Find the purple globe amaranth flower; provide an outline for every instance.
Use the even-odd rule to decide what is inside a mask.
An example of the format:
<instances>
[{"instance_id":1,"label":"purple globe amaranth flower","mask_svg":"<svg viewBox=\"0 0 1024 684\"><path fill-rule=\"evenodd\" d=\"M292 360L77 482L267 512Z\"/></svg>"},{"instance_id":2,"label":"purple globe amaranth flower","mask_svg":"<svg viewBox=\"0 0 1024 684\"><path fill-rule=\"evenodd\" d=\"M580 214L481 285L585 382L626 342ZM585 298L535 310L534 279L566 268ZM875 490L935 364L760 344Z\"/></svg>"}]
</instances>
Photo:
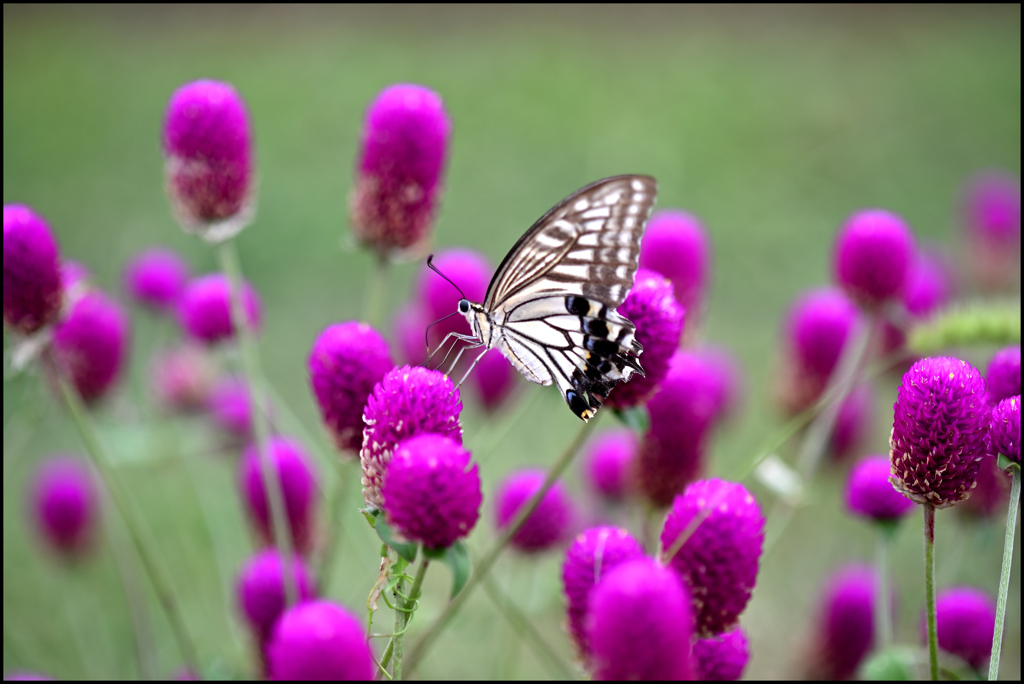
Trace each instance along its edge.
<instances>
[{"instance_id":1,"label":"purple globe amaranth flower","mask_svg":"<svg viewBox=\"0 0 1024 684\"><path fill-rule=\"evenodd\" d=\"M24 334L30 334L56 319L61 309L63 294L59 264L60 259L58 245L46 222L28 207L21 205L3 205L3 313L5 324Z\"/></svg>"},{"instance_id":2,"label":"purple globe amaranth flower","mask_svg":"<svg viewBox=\"0 0 1024 684\"><path fill-rule=\"evenodd\" d=\"M237 584L238 602L244 617L262 645L271 635L274 625L286 608L286 566L282 561L282 555L275 549L267 549L257 553L247 561L240 574ZM299 602L306 601L314 597L313 582L303 561L298 557L293 557L291 569Z\"/></svg>"},{"instance_id":3,"label":"purple globe amaranth flower","mask_svg":"<svg viewBox=\"0 0 1024 684\"><path fill-rule=\"evenodd\" d=\"M198 277L189 282L178 302L178 315L180 323L188 336L197 341L208 344L212 344L234 337L235 331L231 306L231 287L227 277L222 274L211 274ZM255 290L246 281L243 285L243 303L249 328L257 332L261 322L261 305Z\"/></svg>"},{"instance_id":4,"label":"purple globe amaranth flower","mask_svg":"<svg viewBox=\"0 0 1024 684\"><path fill-rule=\"evenodd\" d=\"M351 199L352 224L358 239L382 255L398 250L407 251L421 246L428 240L438 204L451 129L451 125L440 96L426 87L410 84L396 84L383 90L368 108L362 134L355 186Z\"/></svg>"},{"instance_id":5,"label":"purple globe amaranth flower","mask_svg":"<svg viewBox=\"0 0 1024 684\"><path fill-rule=\"evenodd\" d=\"M964 199L964 223L971 235L984 242L1000 247L1012 247L1020 238L1021 212L1020 180L1017 175L1005 171L992 170L978 174L972 178L967 187Z\"/></svg>"},{"instance_id":6,"label":"purple globe amaranth flower","mask_svg":"<svg viewBox=\"0 0 1024 684\"><path fill-rule=\"evenodd\" d=\"M862 661L872 648L874 640L874 614L877 577L873 569L867 566L851 565L840 569L829 579L823 593L818 621L814 628L813 651L807 674L809 679L832 680L845 680L853 677Z\"/></svg>"},{"instance_id":7,"label":"purple globe amaranth flower","mask_svg":"<svg viewBox=\"0 0 1024 684\"><path fill-rule=\"evenodd\" d=\"M462 433L458 418L462 407L459 391L446 374L420 367L401 366L390 371L377 383L367 401L363 416L365 426L360 454L364 502L371 507L383 511L383 501L380 491L393 451L399 442L422 433L435 433L451 438L461 445Z\"/></svg>"},{"instance_id":8,"label":"purple globe amaranth flower","mask_svg":"<svg viewBox=\"0 0 1024 684\"><path fill-rule=\"evenodd\" d=\"M490 349L482 354L470 377L471 385L485 410L492 413L498 410L514 390L519 374L516 370L500 351L496 349Z\"/></svg>"},{"instance_id":9,"label":"purple globe amaranth flower","mask_svg":"<svg viewBox=\"0 0 1024 684\"><path fill-rule=\"evenodd\" d=\"M615 567L624 562L644 557L643 547L624 529L612 527L594 527L578 534L567 550L562 570L563 587L565 593L568 628L581 660L586 664L591 656L586 624L586 619L593 587Z\"/></svg>"},{"instance_id":10,"label":"purple globe amaranth flower","mask_svg":"<svg viewBox=\"0 0 1024 684\"><path fill-rule=\"evenodd\" d=\"M839 232L834 253L834 279L851 298L868 308L875 308L887 301L902 295L906 280L915 256L914 238L910 230L900 217L890 212L879 209L861 210L849 217Z\"/></svg>"},{"instance_id":11,"label":"purple globe amaranth flower","mask_svg":"<svg viewBox=\"0 0 1024 684\"><path fill-rule=\"evenodd\" d=\"M804 293L791 307L786 325L783 368L778 397L787 413L797 413L810 407L822 394L838 362L844 347L860 323L858 310L851 300L836 288L823 288Z\"/></svg>"},{"instance_id":12,"label":"purple globe amaranth flower","mask_svg":"<svg viewBox=\"0 0 1024 684\"><path fill-rule=\"evenodd\" d=\"M594 680L685 680L694 677L690 640L693 632L693 619L688 592L676 574L653 559L640 558L619 564L597 583L590 595L590 605L587 617L587 634L591 648L591 663Z\"/></svg>"},{"instance_id":13,"label":"purple globe amaranth flower","mask_svg":"<svg viewBox=\"0 0 1024 684\"><path fill-rule=\"evenodd\" d=\"M700 221L692 215L678 210L664 210L656 213L648 220L639 257L639 267L657 272L668 278L672 283L676 301L683 307L690 319L691 327L697 319L705 298L705 290L710 277L711 251L710 240Z\"/></svg>"},{"instance_id":14,"label":"purple globe amaranth flower","mask_svg":"<svg viewBox=\"0 0 1024 684\"><path fill-rule=\"evenodd\" d=\"M60 275L63 292L65 310L69 309L87 292L93 288L91 283L93 276L89 269L83 263L73 260L63 260L60 266Z\"/></svg>"},{"instance_id":15,"label":"purple globe amaranth flower","mask_svg":"<svg viewBox=\"0 0 1024 684\"><path fill-rule=\"evenodd\" d=\"M173 311L177 303L189 280L189 267L182 257L172 250L163 248L153 248L141 252L129 262L125 270L124 279L126 289L133 298L142 304L160 311Z\"/></svg>"},{"instance_id":16,"label":"purple globe amaranth flower","mask_svg":"<svg viewBox=\"0 0 1024 684\"><path fill-rule=\"evenodd\" d=\"M100 399L116 382L125 364L128 349L129 321L121 305L100 291L90 291L82 296L54 329L53 344L54 359L59 369L69 378L85 401L90 402Z\"/></svg>"},{"instance_id":17,"label":"purple globe amaranth flower","mask_svg":"<svg viewBox=\"0 0 1024 684\"><path fill-rule=\"evenodd\" d=\"M635 337L644 350L640 360L645 376L636 375L628 382L618 384L610 393L605 403L610 407L620 409L633 407L647 401L657 390L668 372L670 360L679 343L684 328L684 309L674 298L671 282L660 274L639 268L632 288L616 311L636 325Z\"/></svg>"},{"instance_id":18,"label":"purple globe amaranth flower","mask_svg":"<svg viewBox=\"0 0 1024 684\"><path fill-rule=\"evenodd\" d=\"M713 637L697 640L693 645L693 657L696 679L703 681L739 681L749 659L749 646L747 638L741 627L736 629Z\"/></svg>"},{"instance_id":19,"label":"purple globe amaranth flower","mask_svg":"<svg viewBox=\"0 0 1024 684\"><path fill-rule=\"evenodd\" d=\"M743 391L743 381L742 372L735 357L729 352L720 346L705 345L692 350L704 363L705 373L705 381L710 389L715 389L714 414L716 423L723 421L736 411L738 406L741 402Z\"/></svg>"},{"instance_id":20,"label":"purple globe amaranth flower","mask_svg":"<svg viewBox=\"0 0 1024 684\"><path fill-rule=\"evenodd\" d=\"M634 461L637 456L639 441L636 434L628 428L618 428L600 433L586 446L583 460L584 478L590 488L607 501L617 502L625 499L631 488L630 479Z\"/></svg>"},{"instance_id":21,"label":"purple globe amaranth flower","mask_svg":"<svg viewBox=\"0 0 1024 684\"><path fill-rule=\"evenodd\" d=\"M157 352L154 357L151 367L151 388L158 402L166 411L183 413L197 411L207 406L216 375L216 367L210 356L202 349L187 342L178 346Z\"/></svg>"},{"instance_id":22,"label":"purple globe amaranth flower","mask_svg":"<svg viewBox=\"0 0 1024 684\"><path fill-rule=\"evenodd\" d=\"M371 680L376 671L373 656L364 636L363 626L357 618L336 603L320 600L302 603L288 609L276 624L268 648L269 678L276 680Z\"/></svg>"},{"instance_id":23,"label":"purple globe amaranth flower","mask_svg":"<svg viewBox=\"0 0 1024 684\"><path fill-rule=\"evenodd\" d=\"M471 455L455 440L436 434L421 434L398 443L388 467L381 491L388 523L406 539L422 543L429 548L445 548L469 534L478 520L482 493L477 463L470 466Z\"/></svg>"},{"instance_id":24,"label":"purple globe amaranth flower","mask_svg":"<svg viewBox=\"0 0 1024 684\"><path fill-rule=\"evenodd\" d=\"M417 301L408 303L399 309L393 321L393 338L397 340L397 344L403 360L411 366L421 366L425 365L428 353L426 332L431 320L425 309L424 305Z\"/></svg>"},{"instance_id":25,"label":"purple globe amaranth flower","mask_svg":"<svg viewBox=\"0 0 1024 684\"><path fill-rule=\"evenodd\" d=\"M339 450L356 454L362 444L363 412L368 398L374 387L394 365L385 338L368 324L351 321L334 324L326 328L314 342L308 361L311 385L319 407L322 418L330 431Z\"/></svg>"},{"instance_id":26,"label":"purple globe amaranth flower","mask_svg":"<svg viewBox=\"0 0 1024 684\"><path fill-rule=\"evenodd\" d=\"M986 375L986 386L989 393L989 402L996 403L1007 398L1021 394L1021 357L1020 344L999 350L993 357L988 367Z\"/></svg>"},{"instance_id":27,"label":"purple globe amaranth flower","mask_svg":"<svg viewBox=\"0 0 1024 684\"><path fill-rule=\"evenodd\" d=\"M880 355L885 356L904 349L906 341L905 325L927 320L952 300L956 290L951 259L945 254L933 249L925 249L918 253L907 276L902 298L903 304L906 311L906 320L898 326L889 320L885 321L881 331ZM907 366L916 358L907 362Z\"/></svg>"},{"instance_id":28,"label":"purple globe amaranth flower","mask_svg":"<svg viewBox=\"0 0 1024 684\"><path fill-rule=\"evenodd\" d=\"M510 541L510 546L525 553L542 552L562 542L571 532L575 516L574 504L561 481L556 481ZM495 496L495 516L498 529L503 530L514 522L521 508L528 503L541 488L546 478L545 471L538 469L524 469L510 475L498 486Z\"/></svg>"},{"instance_id":29,"label":"purple globe amaranth flower","mask_svg":"<svg viewBox=\"0 0 1024 684\"><path fill-rule=\"evenodd\" d=\"M846 500L848 509L853 513L880 522L895 521L906 515L915 505L912 501L898 492L889 481L890 467L888 458L883 455L868 455L856 464L850 472L846 489Z\"/></svg>"},{"instance_id":30,"label":"purple globe amaranth flower","mask_svg":"<svg viewBox=\"0 0 1024 684\"><path fill-rule=\"evenodd\" d=\"M961 658L977 670L988 660L991 652L996 614L996 604L985 592L969 587L956 587L939 592L936 598L936 615L938 644L940 648ZM926 628L921 631L926 634Z\"/></svg>"},{"instance_id":31,"label":"purple globe amaranth flower","mask_svg":"<svg viewBox=\"0 0 1024 684\"><path fill-rule=\"evenodd\" d=\"M1019 395L1001 400L991 411L987 435L988 451L992 456L1002 455L1015 463L1020 464L1021 434L1021 397Z\"/></svg>"},{"instance_id":32,"label":"purple globe amaranth flower","mask_svg":"<svg viewBox=\"0 0 1024 684\"><path fill-rule=\"evenodd\" d=\"M252 437L252 403L249 388L243 380L234 377L226 376L217 381L210 390L206 405L208 411L215 424L226 432L238 438L247 440Z\"/></svg>"},{"instance_id":33,"label":"purple globe amaranth flower","mask_svg":"<svg viewBox=\"0 0 1024 684\"><path fill-rule=\"evenodd\" d=\"M698 516L703 518L667 563L679 573L689 589L695 612L697 634L703 639L732 629L750 599L756 580L764 536L764 518L754 498L741 484L715 479L696 481L676 498L665 521L661 537L662 554L670 554L681 534L688 533Z\"/></svg>"},{"instance_id":34,"label":"purple globe amaranth flower","mask_svg":"<svg viewBox=\"0 0 1024 684\"><path fill-rule=\"evenodd\" d=\"M297 442L283 437L273 437L268 444L269 460L282 491L284 505L295 549L299 554L306 554L311 550L313 543L314 510L316 489L315 474L304 450ZM250 445L244 452L241 463L241 485L248 510L258 531L266 544L273 540L271 514L260 461L260 455L255 445Z\"/></svg>"},{"instance_id":35,"label":"purple globe amaranth flower","mask_svg":"<svg viewBox=\"0 0 1024 684\"><path fill-rule=\"evenodd\" d=\"M875 391L869 383L861 383L852 388L840 405L829 443L833 461L842 461L858 452L862 444L871 433L874 420Z\"/></svg>"},{"instance_id":36,"label":"purple globe amaranth flower","mask_svg":"<svg viewBox=\"0 0 1024 684\"><path fill-rule=\"evenodd\" d=\"M167 188L176 217L186 230L200 235L206 240L217 242L237 234L247 223L253 212L253 195L254 176L251 134L248 114L244 102L231 85L209 80L201 80L184 85L174 92L166 109L163 134L163 147Z\"/></svg>"},{"instance_id":37,"label":"purple globe amaranth flower","mask_svg":"<svg viewBox=\"0 0 1024 684\"><path fill-rule=\"evenodd\" d=\"M96 519L98 515L98 493L89 469L78 459L69 455L56 455L48 458L38 466L32 491L32 511L35 524L41 536L52 549L69 559L75 558L89 550L96 539Z\"/></svg>"},{"instance_id":38,"label":"purple globe amaranth flower","mask_svg":"<svg viewBox=\"0 0 1024 684\"><path fill-rule=\"evenodd\" d=\"M968 496L974 485L980 461L986 452L985 438L987 433L989 410L985 385L980 373L964 360L946 357L920 359L904 376L894 407L894 421L890 439L891 483L905 495L917 503L930 504L940 508L952 505Z\"/></svg>"}]
</instances>

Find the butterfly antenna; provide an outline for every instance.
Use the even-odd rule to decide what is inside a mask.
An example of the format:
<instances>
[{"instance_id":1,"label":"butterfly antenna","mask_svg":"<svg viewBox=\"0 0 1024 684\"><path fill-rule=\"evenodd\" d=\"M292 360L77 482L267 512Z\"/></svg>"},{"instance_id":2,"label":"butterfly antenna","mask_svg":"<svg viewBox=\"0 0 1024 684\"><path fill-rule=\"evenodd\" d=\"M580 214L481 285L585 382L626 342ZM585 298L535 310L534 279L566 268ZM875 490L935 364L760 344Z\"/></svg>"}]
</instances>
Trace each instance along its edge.
<instances>
[{"instance_id":1,"label":"butterfly antenna","mask_svg":"<svg viewBox=\"0 0 1024 684\"><path fill-rule=\"evenodd\" d=\"M439 275L445 280L451 284L460 294L463 299L467 299L465 295L459 287L450 279L446 276L438 269L432 264L433 254L428 256L427 263L428 268L429 268Z\"/></svg>"}]
</instances>

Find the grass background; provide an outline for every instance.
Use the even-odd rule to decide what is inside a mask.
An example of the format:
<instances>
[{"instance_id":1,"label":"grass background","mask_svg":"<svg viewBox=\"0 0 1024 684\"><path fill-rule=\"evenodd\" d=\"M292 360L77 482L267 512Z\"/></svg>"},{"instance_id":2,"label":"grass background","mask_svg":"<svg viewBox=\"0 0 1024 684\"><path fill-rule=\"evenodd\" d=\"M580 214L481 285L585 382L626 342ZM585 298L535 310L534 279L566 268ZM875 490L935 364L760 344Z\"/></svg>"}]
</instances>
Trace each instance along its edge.
<instances>
[{"instance_id":1,"label":"grass background","mask_svg":"<svg viewBox=\"0 0 1024 684\"><path fill-rule=\"evenodd\" d=\"M98 285L118 293L123 263L141 248L160 243L182 251L198 274L216 269L212 251L174 226L164 197L159 142L163 111L172 90L197 77L231 81L248 102L255 133L259 181L258 220L238 240L244 269L263 297L266 323L260 351L270 379L325 456L318 464L327 490L338 472L308 389L305 361L314 337L329 323L359 317L371 259L350 245L345 214L364 106L388 83L425 83L444 97L455 128L435 246L471 246L497 263L522 231L556 201L594 178L629 172L652 174L660 182L659 208L686 208L703 219L713 242L714 264L703 337L733 351L746 373L743 411L713 442L709 473L726 476L748 461L780 421L768 399L782 316L797 293L828 281L831 246L839 223L855 209L877 205L903 214L921 240L956 246L958 193L967 176L982 168L1020 169L1020 7L693 8L576 6L556 8L404 7L25 8L4 6L3 201L30 204L50 220L65 256L87 263ZM248 642L234 610L233 575L252 548L236 495L233 458L206 454L215 438L199 420L155 423L143 387L150 349L176 332L136 311L132 376L97 415L104 439L119 460L135 506L153 532L208 676L252 675ZM74 428L37 376L4 374L4 671L29 668L60 677L131 677L137 674L126 607L109 544L80 568L56 567L28 532L22 493L39 458L56 450L81 450ZM741 620L751 639L750 677L789 677L809 642L820 584L842 562L871 559L873 532L842 511L843 472L824 472L810 507L801 510L777 549L765 560L752 602ZM479 592L423 665L424 677L543 677L549 674ZM523 395L541 393L481 467L486 489L521 464L549 464L578 428L555 391L523 386ZM996 592L1003 521L969 524L947 510L938 514L938 586L969 583ZM557 554L538 559L505 558L496 571L547 641L567 658ZM350 503L327 593L359 612L376 574L376 541ZM917 644L923 599L919 521L903 525L894 557L901 641ZM1016 553L1002 676L1019 678L1020 565ZM149 596L156 669L166 675L181 665L166 623ZM874 450L885 450L895 380L880 381ZM386 297L389 316L409 295L417 264L395 268ZM468 447L478 449L496 432L468 399L464 422ZM419 627L442 606L448 577L441 567L430 575ZM485 514L469 543L477 550L487 547L494 526L485 496ZM991 350L963 350L983 368ZM124 538L113 514L105 516L113 538ZM771 496L749 481L766 511ZM384 615L376 631L390 631Z\"/></svg>"}]
</instances>

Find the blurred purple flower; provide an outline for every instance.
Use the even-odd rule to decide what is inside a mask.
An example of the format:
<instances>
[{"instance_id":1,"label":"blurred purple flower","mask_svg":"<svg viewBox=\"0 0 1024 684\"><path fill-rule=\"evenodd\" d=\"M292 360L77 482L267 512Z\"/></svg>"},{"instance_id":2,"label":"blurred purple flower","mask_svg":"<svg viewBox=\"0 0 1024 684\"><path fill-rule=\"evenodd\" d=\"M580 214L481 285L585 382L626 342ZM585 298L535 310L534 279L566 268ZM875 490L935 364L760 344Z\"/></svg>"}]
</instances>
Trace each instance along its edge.
<instances>
[{"instance_id":1,"label":"blurred purple flower","mask_svg":"<svg viewBox=\"0 0 1024 684\"><path fill-rule=\"evenodd\" d=\"M991 411L987 434L987 452L993 456L1002 455L1019 465L1021 461L1020 455L1021 443L1021 397L1019 395L1001 400Z\"/></svg>"},{"instance_id":2,"label":"blurred purple flower","mask_svg":"<svg viewBox=\"0 0 1024 684\"><path fill-rule=\"evenodd\" d=\"M853 677L862 661L872 648L874 641L874 615L877 578L874 570L867 566L851 565L840 569L829 579L823 593L818 621L814 628L814 649L807 674L809 679L832 680L845 680Z\"/></svg>"},{"instance_id":3,"label":"blurred purple flower","mask_svg":"<svg viewBox=\"0 0 1024 684\"><path fill-rule=\"evenodd\" d=\"M302 603L288 609L276 624L268 649L269 678L276 680L371 680L377 670L371 651L364 637L363 627L359 619L337 604L321 600Z\"/></svg>"},{"instance_id":4,"label":"blurred purple flower","mask_svg":"<svg viewBox=\"0 0 1024 684\"><path fill-rule=\"evenodd\" d=\"M230 284L226 276L218 273L197 277L188 283L178 302L178 317L183 329L190 338L203 343L212 344L234 337L235 331L231 311L231 291ZM249 327L254 331L259 331L261 320L261 305L255 290L247 282L243 284L243 302Z\"/></svg>"},{"instance_id":5,"label":"blurred purple flower","mask_svg":"<svg viewBox=\"0 0 1024 684\"><path fill-rule=\"evenodd\" d=\"M286 582L284 574L285 568L281 554L275 549L266 549L257 553L247 561L240 574L237 584L238 601L246 620L252 629L262 647L271 635L274 625L286 608L286 597L285 592ZM293 557L291 572L294 578L298 601L305 601L314 597L313 583L301 558Z\"/></svg>"},{"instance_id":6,"label":"blurred purple flower","mask_svg":"<svg viewBox=\"0 0 1024 684\"><path fill-rule=\"evenodd\" d=\"M92 278L91 272L85 265L78 261L67 259L60 264L60 276L65 295L68 299L72 297L72 292L83 290Z\"/></svg>"},{"instance_id":7,"label":"blurred purple flower","mask_svg":"<svg viewBox=\"0 0 1024 684\"><path fill-rule=\"evenodd\" d=\"M970 587L955 587L939 592L936 601L936 616L939 648L960 657L976 670L980 670L989 658L991 652L996 614L996 603L984 592Z\"/></svg>"},{"instance_id":8,"label":"blurred purple flower","mask_svg":"<svg viewBox=\"0 0 1024 684\"><path fill-rule=\"evenodd\" d=\"M639 267L661 273L672 282L675 299L684 309L692 327L699 319L706 295L706 288L710 279L711 249L707 233L700 221L692 215L678 210L663 210L654 214L647 222L639 258Z\"/></svg>"},{"instance_id":9,"label":"blurred purple flower","mask_svg":"<svg viewBox=\"0 0 1024 684\"><path fill-rule=\"evenodd\" d=\"M408 364L412 366L424 366L427 356L426 329L431 320L423 305L419 301L408 303L399 309L393 321L393 338L397 340L397 345L401 352L401 358Z\"/></svg>"},{"instance_id":10,"label":"blurred purple flower","mask_svg":"<svg viewBox=\"0 0 1024 684\"><path fill-rule=\"evenodd\" d=\"M876 308L885 302L902 295L915 253L914 238L909 228L898 215L879 209L869 209L857 212L850 216L840 230L834 252L834 279L851 298L868 308Z\"/></svg>"},{"instance_id":11,"label":"blurred purple flower","mask_svg":"<svg viewBox=\"0 0 1024 684\"><path fill-rule=\"evenodd\" d=\"M735 357L724 348L711 345L704 345L693 350L694 354L704 362L705 372L705 380L710 388L714 388L716 397L714 414L716 423L726 420L737 408L741 402L743 391L743 375L740 367Z\"/></svg>"},{"instance_id":12,"label":"blurred purple flower","mask_svg":"<svg viewBox=\"0 0 1024 684\"><path fill-rule=\"evenodd\" d=\"M693 657L696 679L703 681L739 681L749 659L749 644L744 631L739 627L733 630L713 637L697 640L693 646Z\"/></svg>"},{"instance_id":13,"label":"blurred purple flower","mask_svg":"<svg viewBox=\"0 0 1024 684\"><path fill-rule=\"evenodd\" d=\"M1011 477L1010 473L1000 468L995 457L990 458L986 457L980 462L976 480L976 485L968 498L960 502L954 509L957 513L976 518L983 518L1002 515L1006 515L1008 497L1010 489Z\"/></svg>"},{"instance_id":14,"label":"blurred purple flower","mask_svg":"<svg viewBox=\"0 0 1024 684\"><path fill-rule=\"evenodd\" d=\"M909 324L926 320L952 301L956 288L950 257L934 249L920 251L916 256L908 274L902 298ZM882 356L890 355L904 348L906 341L906 334L902 328L887 320L882 329L880 352Z\"/></svg>"},{"instance_id":15,"label":"blurred purple flower","mask_svg":"<svg viewBox=\"0 0 1024 684\"><path fill-rule=\"evenodd\" d=\"M545 551L562 542L571 532L575 516L574 504L561 481L556 481L510 541L510 546L522 552L531 553ZM507 476L498 486L495 495L495 512L497 528L502 531L515 520L519 511L541 488L546 478L546 472L539 469L524 469Z\"/></svg>"},{"instance_id":16,"label":"blurred purple flower","mask_svg":"<svg viewBox=\"0 0 1024 684\"><path fill-rule=\"evenodd\" d=\"M216 382L211 389L207 402L207 408L212 419L221 429L230 434L241 439L246 440L252 437L252 412L250 392L244 380L229 376L225 376Z\"/></svg>"},{"instance_id":17,"label":"blurred purple flower","mask_svg":"<svg viewBox=\"0 0 1024 684\"><path fill-rule=\"evenodd\" d=\"M986 375L986 386L989 393L989 400L994 404L1007 398L1021 394L1021 356L1020 345L1014 345L1000 350L994 355L989 365Z\"/></svg>"},{"instance_id":18,"label":"blurred purple flower","mask_svg":"<svg viewBox=\"0 0 1024 684\"><path fill-rule=\"evenodd\" d=\"M889 481L890 469L888 456L882 455L869 455L860 460L850 471L846 489L846 501L848 509L856 515L865 517L878 522L895 521L905 516L914 506L914 502L897 491Z\"/></svg>"},{"instance_id":19,"label":"blurred purple flower","mask_svg":"<svg viewBox=\"0 0 1024 684\"><path fill-rule=\"evenodd\" d=\"M873 430L875 394L871 384L863 383L855 386L843 400L840 406L830 438L831 456L836 461L841 461L857 453Z\"/></svg>"},{"instance_id":20,"label":"blurred purple flower","mask_svg":"<svg viewBox=\"0 0 1024 684\"><path fill-rule=\"evenodd\" d=\"M305 451L298 442L282 437L273 437L268 444L269 458L282 490L284 506L296 552L304 555L310 551L313 545L314 510L316 491L316 477ZM259 453L255 445L250 445L244 452L241 463L241 484L248 511L264 542L269 545L272 540L272 525L267 494L263 479Z\"/></svg>"},{"instance_id":21,"label":"blurred purple flower","mask_svg":"<svg viewBox=\"0 0 1024 684\"><path fill-rule=\"evenodd\" d=\"M189 268L184 259L174 251L166 248L152 248L138 254L127 265L124 276L125 286L130 295L140 303L160 311L173 311L189 279Z\"/></svg>"},{"instance_id":22,"label":"blurred purple flower","mask_svg":"<svg viewBox=\"0 0 1024 684\"><path fill-rule=\"evenodd\" d=\"M216 366L207 353L202 349L189 343L184 343L178 346L156 352L151 365L151 388L158 402L165 410L172 412L193 412L203 408L208 404L216 373Z\"/></svg>"},{"instance_id":23,"label":"blurred purple flower","mask_svg":"<svg viewBox=\"0 0 1024 684\"><path fill-rule=\"evenodd\" d=\"M98 516L98 493L88 467L75 457L67 454L59 454L47 458L37 468L32 489L32 509L35 525L44 541L54 550L67 559L77 558L90 549L96 539L96 520Z\"/></svg>"},{"instance_id":24,"label":"blurred purple flower","mask_svg":"<svg viewBox=\"0 0 1024 684\"><path fill-rule=\"evenodd\" d=\"M5 324L24 334L30 334L56 319L61 309L63 294L59 265L59 247L47 223L25 205L3 205L3 312Z\"/></svg>"},{"instance_id":25,"label":"blurred purple flower","mask_svg":"<svg viewBox=\"0 0 1024 684\"><path fill-rule=\"evenodd\" d=\"M494 412L498 410L514 389L518 375L516 370L498 349L489 349L481 357L470 377L471 386L479 397L484 409L490 412Z\"/></svg>"},{"instance_id":26,"label":"blurred purple flower","mask_svg":"<svg viewBox=\"0 0 1024 684\"><path fill-rule=\"evenodd\" d=\"M128 350L129 324L128 318L120 304L100 291L90 291L82 296L54 329L53 346L54 359L58 367L73 383L84 400L90 402L98 400L110 390L118 378L125 364Z\"/></svg>"},{"instance_id":27,"label":"blurred purple flower","mask_svg":"<svg viewBox=\"0 0 1024 684\"><path fill-rule=\"evenodd\" d=\"M631 471L638 452L639 442L637 435L629 428L617 428L599 433L585 446L583 460L583 469L584 479L590 488L606 501L617 502L625 499L630 490Z\"/></svg>"},{"instance_id":28,"label":"blurred purple flower","mask_svg":"<svg viewBox=\"0 0 1024 684\"><path fill-rule=\"evenodd\" d=\"M980 240L1003 248L1011 247L1020 239L1021 215L1020 180L1018 176L1010 172L999 170L991 170L977 174L971 179L966 189L964 200L964 223L970 234Z\"/></svg>"}]
</instances>

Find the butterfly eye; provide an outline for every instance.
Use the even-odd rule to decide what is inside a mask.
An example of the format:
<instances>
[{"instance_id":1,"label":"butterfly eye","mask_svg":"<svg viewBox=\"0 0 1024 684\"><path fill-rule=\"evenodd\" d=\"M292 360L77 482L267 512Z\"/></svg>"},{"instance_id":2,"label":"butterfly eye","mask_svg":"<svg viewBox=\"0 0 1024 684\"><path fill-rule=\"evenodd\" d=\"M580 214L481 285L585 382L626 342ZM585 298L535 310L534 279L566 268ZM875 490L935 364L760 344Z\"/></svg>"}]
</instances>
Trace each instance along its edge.
<instances>
[{"instance_id":1,"label":"butterfly eye","mask_svg":"<svg viewBox=\"0 0 1024 684\"><path fill-rule=\"evenodd\" d=\"M461 299L458 304L459 311L464 314L469 312L470 308L470 302L466 299Z\"/></svg>"}]
</instances>

